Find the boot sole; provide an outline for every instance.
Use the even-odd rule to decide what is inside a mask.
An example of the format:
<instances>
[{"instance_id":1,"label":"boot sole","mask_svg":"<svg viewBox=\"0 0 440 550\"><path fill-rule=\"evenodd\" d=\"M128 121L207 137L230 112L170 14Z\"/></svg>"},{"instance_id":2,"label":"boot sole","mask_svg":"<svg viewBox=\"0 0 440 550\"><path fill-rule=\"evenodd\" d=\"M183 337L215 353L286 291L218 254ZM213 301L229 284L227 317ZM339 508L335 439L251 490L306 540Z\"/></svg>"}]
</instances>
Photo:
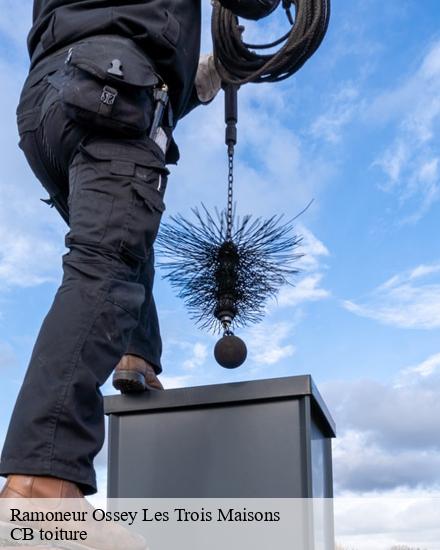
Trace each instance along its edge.
<instances>
[{"instance_id":1,"label":"boot sole","mask_svg":"<svg viewBox=\"0 0 440 550\"><path fill-rule=\"evenodd\" d=\"M145 391L150 388L146 385L145 377L143 374L136 371L122 370L114 373L112 383L113 383L113 387L119 391L123 394L132 393L139 393Z\"/></svg>"}]
</instances>

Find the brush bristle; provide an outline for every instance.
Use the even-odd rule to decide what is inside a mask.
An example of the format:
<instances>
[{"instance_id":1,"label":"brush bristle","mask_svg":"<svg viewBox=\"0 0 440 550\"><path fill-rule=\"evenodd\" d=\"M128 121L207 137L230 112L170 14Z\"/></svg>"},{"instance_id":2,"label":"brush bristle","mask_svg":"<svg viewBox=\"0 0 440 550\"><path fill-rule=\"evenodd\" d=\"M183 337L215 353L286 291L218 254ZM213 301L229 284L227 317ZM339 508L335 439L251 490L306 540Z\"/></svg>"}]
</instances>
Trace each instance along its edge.
<instances>
[{"instance_id":1,"label":"brush bristle","mask_svg":"<svg viewBox=\"0 0 440 550\"><path fill-rule=\"evenodd\" d=\"M275 296L283 284L291 284L292 276L299 272L294 263L303 255L295 252L302 239L293 233L293 221L282 222L283 216L274 216L266 220L259 218L252 220L251 216L246 216L241 220L234 215L231 238L227 239L227 219L226 210L213 217L203 204L201 210L195 207L192 211L195 217L193 222L180 215L171 217L171 222L163 224L157 240L158 255L164 258L158 265L166 271L164 278L169 280L179 297L183 299L193 320L202 328L218 333L222 330L222 325L214 314L217 309L222 287L227 287L235 302L236 312L232 327L239 327L260 321L264 315L264 307L268 299ZM224 268L219 251L231 242L238 256L234 269L233 280L223 284L219 276Z\"/></svg>"}]
</instances>

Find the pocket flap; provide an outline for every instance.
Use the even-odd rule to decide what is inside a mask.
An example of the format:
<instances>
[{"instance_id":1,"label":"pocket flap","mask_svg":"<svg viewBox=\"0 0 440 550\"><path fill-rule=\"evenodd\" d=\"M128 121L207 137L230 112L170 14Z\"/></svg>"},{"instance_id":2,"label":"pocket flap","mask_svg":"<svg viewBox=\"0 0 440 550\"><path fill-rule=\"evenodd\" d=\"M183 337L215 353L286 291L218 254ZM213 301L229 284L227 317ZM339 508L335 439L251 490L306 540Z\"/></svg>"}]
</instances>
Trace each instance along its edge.
<instances>
[{"instance_id":1,"label":"pocket flap","mask_svg":"<svg viewBox=\"0 0 440 550\"><path fill-rule=\"evenodd\" d=\"M144 143L139 140L110 140L100 139L85 143L80 146L81 151L86 155L96 160L111 161L112 165L112 169L119 170L121 175L133 175L131 166L135 165L139 165L155 169L168 176L169 171L166 167L162 151L151 139Z\"/></svg>"},{"instance_id":2,"label":"pocket flap","mask_svg":"<svg viewBox=\"0 0 440 550\"><path fill-rule=\"evenodd\" d=\"M167 21L162 33L163 37L171 43L176 48L179 38L180 34L180 26L179 22L173 14L166 9L166 15Z\"/></svg>"},{"instance_id":3,"label":"pocket flap","mask_svg":"<svg viewBox=\"0 0 440 550\"><path fill-rule=\"evenodd\" d=\"M145 202L149 207L162 213L165 209L165 205L163 199L159 193L152 186L147 183L141 182L137 180L133 180L132 184L135 190L139 195Z\"/></svg>"},{"instance_id":4,"label":"pocket flap","mask_svg":"<svg viewBox=\"0 0 440 550\"><path fill-rule=\"evenodd\" d=\"M159 80L152 63L143 51L130 39L116 36L99 36L91 38L72 47L67 57L66 63L76 66L102 80L120 85L143 87L155 86Z\"/></svg>"}]
</instances>

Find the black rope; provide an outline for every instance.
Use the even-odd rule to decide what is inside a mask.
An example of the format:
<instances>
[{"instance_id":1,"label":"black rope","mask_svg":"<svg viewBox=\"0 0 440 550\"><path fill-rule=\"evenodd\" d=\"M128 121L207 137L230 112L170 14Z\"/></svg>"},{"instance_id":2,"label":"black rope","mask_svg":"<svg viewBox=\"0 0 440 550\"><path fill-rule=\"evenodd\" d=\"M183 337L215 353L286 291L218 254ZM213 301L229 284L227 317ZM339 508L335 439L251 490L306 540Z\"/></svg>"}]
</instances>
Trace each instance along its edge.
<instances>
[{"instance_id":1,"label":"black rope","mask_svg":"<svg viewBox=\"0 0 440 550\"><path fill-rule=\"evenodd\" d=\"M218 0L214 0L213 4L212 25L212 34L214 46L214 53L217 69L224 83L241 85L250 82L276 82L286 79L300 69L319 47L327 31L330 14L330 0L284 0L283 5L288 20L291 25L291 30L279 39L269 44L256 45L243 42L243 35L244 29L235 15L230 11L222 7ZM269 54L256 53L252 50L262 50L272 48L285 42L277 52ZM290 9L293 4L295 11L295 18Z\"/></svg>"}]
</instances>

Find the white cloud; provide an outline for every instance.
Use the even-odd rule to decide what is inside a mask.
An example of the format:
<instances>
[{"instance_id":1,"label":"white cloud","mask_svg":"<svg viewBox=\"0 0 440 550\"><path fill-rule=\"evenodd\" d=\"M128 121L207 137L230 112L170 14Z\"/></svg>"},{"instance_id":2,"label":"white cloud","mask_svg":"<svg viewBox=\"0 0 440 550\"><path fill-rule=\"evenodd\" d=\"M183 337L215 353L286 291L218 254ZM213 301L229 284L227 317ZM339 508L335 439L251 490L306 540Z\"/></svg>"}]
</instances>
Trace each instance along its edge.
<instances>
[{"instance_id":1,"label":"white cloud","mask_svg":"<svg viewBox=\"0 0 440 550\"><path fill-rule=\"evenodd\" d=\"M440 327L440 281L439 277L440 269L440 263L430 265L421 265L410 271L394 276L374 290L361 303L347 300L342 303L347 310L360 316L370 318L385 324L402 328L411 328L432 329Z\"/></svg>"},{"instance_id":2,"label":"white cloud","mask_svg":"<svg viewBox=\"0 0 440 550\"><path fill-rule=\"evenodd\" d=\"M415 365L402 370L395 379L388 383L369 380L362 380L347 382L329 382L321 388L335 418L339 433L334 443L334 465L335 485L338 495L350 490L358 493L376 491L382 492L402 488L422 489L440 487L440 442L437 436L440 430L440 402L438 398L440 390L440 353L436 353Z\"/></svg>"},{"instance_id":3,"label":"white cloud","mask_svg":"<svg viewBox=\"0 0 440 550\"><path fill-rule=\"evenodd\" d=\"M244 338L249 344L250 359L257 365L273 365L284 359L292 356L295 352L295 347L285 342L285 340L290 338L294 327L292 323L285 322L273 323L264 322L264 325L259 325L251 327L246 333Z\"/></svg>"},{"instance_id":4,"label":"white cloud","mask_svg":"<svg viewBox=\"0 0 440 550\"><path fill-rule=\"evenodd\" d=\"M317 117L312 123L310 132L313 137L324 140L330 143L335 144L341 141L344 128L352 121L359 108L359 91L357 85L351 82L342 84L338 92L332 95L328 100L325 112Z\"/></svg>"},{"instance_id":5,"label":"white cloud","mask_svg":"<svg viewBox=\"0 0 440 550\"><path fill-rule=\"evenodd\" d=\"M379 494L355 495L347 493L344 497L335 499L334 508L336 539L341 546L337 546L337 550L418 550L422 549L437 550L440 537L440 493L433 491L413 490L386 491Z\"/></svg>"},{"instance_id":6,"label":"white cloud","mask_svg":"<svg viewBox=\"0 0 440 550\"><path fill-rule=\"evenodd\" d=\"M326 298L330 295L329 291L319 287L324 274L320 273L311 275L301 278L295 286L287 286L282 288L279 294L277 305L293 307L305 302L322 300Z\"/></svg>"},{"instance_id":7,"label":"white cloud","mask_svg":"<svg viewBox=\"0 0 440 550\"><path fill-rule=\"evenodd\" d=\"M435 264L427 265L423 264L419 266L418 266L411 271L408 277L412 280L417 279L424 276L437 273L440 273L440 264Z\"/></svg>"},{"instance_id":8,"label":"white cloud","mask_svg":"<svg viewBox=\"0 0 440 550\"><path fill-rule=\"evenodd\" d=\"M397 124L397 131L393 140L385 150L375 160L373 165L379 167L385 175L385 180L378 185L384 191L397 195L401 208L408 203L412 212L405 214L403 221L412 223L418 221L440 197L440 178L439 171L440 149L438 145L440 134L440 100L438 94L440 83L440 42L435 42L426 54L417 71L398 87L379 96L365 112L365 116L381 122L392 122Z\"/></svg>"},{"instance_id":9,"label":"white cloud","mask_svg":"<svg viewBox=\"0 0 440 550\"><path fill-rule=\"evenodd\" d=\"M244 87L241 92L240 105L239 139L237 149L237 175L236 179L237 195L241 209L268 217L276 212L284 213L288 219L299 213L312 199L317 198L335 171L334 164L327 161L316 151L311 151L294 131L286 118L288 112L291 89L274 87L269 94L265 85Z\"/></svg>"},{"instance_id":10,"label":"white cloud","mask_svg":"<svg viewBox=\"0 0 440 550\"><path fill-rule=\"evenodd\" d=\"M298 234L302 236L302 240L300 252L303 254L298 263L299 268L309 271L320 269L324 266L321 265L322 259L330 255L329 251L322 241L321 241L307 228L302 224L298 224L298 229L297 227Z\"/></svg>"},{"instance_id":11,"label":"white cloud","mask_svg":"<svg viewBox=\"0 0 440 550\"><path fill-rule=\"evenodd\" d=\"M184 361L183 365L183 369L191 371L197 368L202 367L206 360L208 353L207 347L204 343L197 342L193 347L191 357Z\"/></svg>"},{"instance_id":12,"label":"white cloud","mask_svg":"<svg viewBox=\"0 0 440 550\"><path fill-rule=\"evenodd\" d=\"M327 267L322 264L322 259L329 256L329 251L321 241L317 239L313 233L303 225L299 223L297 231L302 237L302 243L298 252L304 255L297 261L297 266L301 271L294 282L294 286L286 286L281 289L276 303L278 307L295 307L305 302L316 301L330 297L330 292L320 285L324 276L323 270Z\"/></svg>"},{"instance_id":13,"label":"white cloud","mask_svg":"<svg viewBox=\"0 0 440 550\"><path fill-rule=\"evenodd\" d=\"M404 486L415 487L421 486L425 487L436 486L440 487L439 473L440 469L440 452L433 450L426 451L418 449L406 450L398 449L390 450L377 443L371 435L356 431L347 431L335 442L333 455L335 479L335 485L337 490L349 489L356 492L385 491Z\"/></svg>"},{"instance_id":14,"label":"white cloud","mask_svg":"<svg viewBox=\"0 0 440 550\"><path fill-rule=\"evenodd\" d=\"M440 370L440 352L429 357L418 365L409 368L405 370L402 374L405 380L407 381L413 377L414 375L418 375L422 377L428 377Z\"/></svg>"}]
</instances>

